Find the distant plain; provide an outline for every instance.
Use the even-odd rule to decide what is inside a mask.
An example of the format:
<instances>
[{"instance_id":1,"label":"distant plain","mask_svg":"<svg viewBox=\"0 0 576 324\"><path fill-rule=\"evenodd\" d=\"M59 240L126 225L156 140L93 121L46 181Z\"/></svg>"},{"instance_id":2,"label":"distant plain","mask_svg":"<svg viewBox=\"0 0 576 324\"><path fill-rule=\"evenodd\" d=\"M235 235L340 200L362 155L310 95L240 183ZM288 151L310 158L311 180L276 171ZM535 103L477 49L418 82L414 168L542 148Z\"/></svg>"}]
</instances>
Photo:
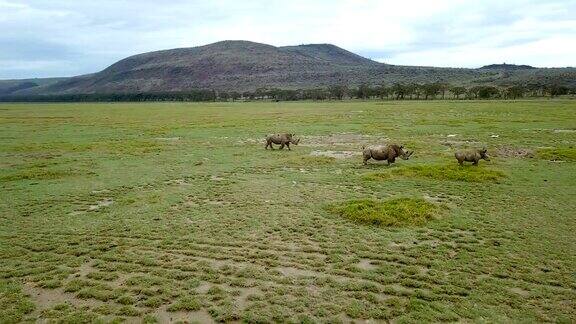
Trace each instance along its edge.
<instances>
[{"instance_id":1,"label":"distant plain","mask_svg":"<svg viewBox=\"0 0 576 324\"><path fill-rule=\"evenodd\" d=\"M0 322L48 320L75 322L138 320L146 321L346 322L371 319L404 322L443 321L516 322L576 322L576 297L576 101L562 99L506 101L397 101L184 103L0 104ZM394 208L410 213L413 203L422 208L418 221L374 224L346 216L357 207ZM374 162L364 167L360 153L363 145L397 142L416 152L409 161L399 160L392 166ZM487 147L492 161L458 167L452 153L458 148ZM302 141L290 150L264 150L264 137L273 132L294 132Z\"/></svg>"}]
</instances>

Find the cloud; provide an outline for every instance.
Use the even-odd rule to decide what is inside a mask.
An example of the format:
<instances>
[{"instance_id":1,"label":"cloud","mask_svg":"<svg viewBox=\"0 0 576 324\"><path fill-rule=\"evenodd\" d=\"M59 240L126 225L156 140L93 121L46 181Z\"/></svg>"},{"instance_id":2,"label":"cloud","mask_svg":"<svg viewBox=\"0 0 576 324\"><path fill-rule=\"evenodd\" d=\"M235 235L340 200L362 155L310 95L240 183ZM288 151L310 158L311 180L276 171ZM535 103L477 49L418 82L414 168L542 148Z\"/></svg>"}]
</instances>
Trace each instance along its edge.
<instances>
[{"instance_id":1,"label":"cloud","mask_svg":"<svg viewBox=\"0 0 576 324\"><path fill-rule=\"evenodd\" d=\"M0 0L0 49L0 78L42 77L74 75L96 72L124 57L143 52L170 48L197 46L227 39L242 39L266 43L278 46L308 43L331 43L360 54L393 64L474 67L503 61L541 66L574 66L576 35L576 0L553 0L549 1L515 0L503 1L497 0L473 1L451 0L434 1L414 0L392 1L366 0L280 1L276 0L240 1L225 0L205 1L102 0L98 1L42 0Z\"/></svg>"}]
</instances>

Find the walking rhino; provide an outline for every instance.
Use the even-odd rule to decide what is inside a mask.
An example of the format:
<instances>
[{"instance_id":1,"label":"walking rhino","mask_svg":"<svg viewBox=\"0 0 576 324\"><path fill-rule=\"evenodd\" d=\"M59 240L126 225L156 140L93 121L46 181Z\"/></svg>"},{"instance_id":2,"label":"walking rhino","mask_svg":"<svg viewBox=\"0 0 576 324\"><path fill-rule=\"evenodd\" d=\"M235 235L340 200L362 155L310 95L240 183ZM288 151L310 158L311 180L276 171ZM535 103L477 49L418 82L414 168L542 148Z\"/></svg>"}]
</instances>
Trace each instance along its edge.
<instances>
[{"instance_id":1,"label":"walking rhino","mask_svg":"<svg viewBox=\"0 0 576 324\"><path fill-rule=\"evenodd\" d=\"M363 147L363 162L365 166L367 164L368 160L372 159L381 161L382 160L387 160L387 165L394 163L396 158L399 157L405 160L408 160L414 151L406 151L403 146L394 144L389 144L391 145L373 146Z\"/></svg>"},{"instance_id":2,"label":"walking rhino","mask_svg":"<svg viewBox=\"0 0 576 324\"><path fill-rule=\"evenodd\" d=\"M472 162L473 165L478 165L479 160L483 159L487 161L490 161L488 154L487 156L487 151L486 147L481 149L467 150L462 150L455 152L455 157L458 161L458 163L462 166L464 161L468 162Z\"/></svg>"},{"instance_id":3,"label":"walking rhino","mask_svg":"<svg viewBox=\"0 0 576 324\"><path fill-rule=\"evenodd\" d=\"M268 149L269 146L272 149L274 149L272 144L279 144L281 149L283 149L285 145L290 151L290 144L298 145L300 139L296 139L294 138L294 134L284 133L286 134L272 134L267 136L265 149Z\"/></svg>"}]
</instances>

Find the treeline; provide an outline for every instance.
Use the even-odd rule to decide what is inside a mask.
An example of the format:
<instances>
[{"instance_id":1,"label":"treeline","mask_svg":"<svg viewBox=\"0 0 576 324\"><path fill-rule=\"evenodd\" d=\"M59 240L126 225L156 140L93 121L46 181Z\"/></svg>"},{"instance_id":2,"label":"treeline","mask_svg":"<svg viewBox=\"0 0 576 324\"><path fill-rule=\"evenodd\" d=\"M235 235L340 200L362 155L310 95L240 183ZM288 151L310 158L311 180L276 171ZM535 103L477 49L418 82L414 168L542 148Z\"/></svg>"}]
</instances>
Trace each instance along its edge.
<instances>
[{"instance_id":1,"label":"treeline","mask_svg":"<svg viewBox=\"0 0 576 324\"><path fill-rule=\"evenodd\" d=\"M0 102L110 102L165 101L194 101L198 102L219 100L217 92L212 90L189 90L191 91L173 92L158 92L136 93L104 93L82 94L68 94L46 95L14 95L0 96Z\"/></svg>"},{"instance_id":2,"label":"treeline","mask_svg":"<svg viewBox=\"0 0 576 324\"><path fill-rule=\"evenodd\" d=\"M364 84L354 88L343 85L338 85L324 88L301 90L259 89L253 93L245 93L240 96L249 99L302 100L332 100L355 99L378 99L411 100L456 99L516 99L526 97L542 97L547 96L552 97L571 94L576 94L576 87L572 88L558 85L546 86L516 86L506 87L484 86L465 87L461 86L453 86L443 83L418 84L414 83L410 84L397 83L391 86L372 86Z\"/></svg>"},{"instance_id":3,"label":"treeline","mask_svg":"<svg viewBox=\"0 0 576 324\"><path fill-rule=\"evenodd\" d=\"M454 99L517 99L525 97L554 97L563 95L576 94L576 88L569 88L561 85L541 86L514 86L506 87L484 86L462 87L436 82L437 83L419 84L413 83L409 84L397 83L391 86L382 85L374 86L363 84L357 87L351 87L344 85L336 85L325 88L290 90L271 88L261 88L254 91L241 92L233 91L197 90L174 92L120 93L44 95L9 95L0 97L0 101L7 102L93 102L184 101L199 102L216 101L259 100L290 101L303 100L342 100L346 99L417 100Z\"/></svg>"}]
</instances>

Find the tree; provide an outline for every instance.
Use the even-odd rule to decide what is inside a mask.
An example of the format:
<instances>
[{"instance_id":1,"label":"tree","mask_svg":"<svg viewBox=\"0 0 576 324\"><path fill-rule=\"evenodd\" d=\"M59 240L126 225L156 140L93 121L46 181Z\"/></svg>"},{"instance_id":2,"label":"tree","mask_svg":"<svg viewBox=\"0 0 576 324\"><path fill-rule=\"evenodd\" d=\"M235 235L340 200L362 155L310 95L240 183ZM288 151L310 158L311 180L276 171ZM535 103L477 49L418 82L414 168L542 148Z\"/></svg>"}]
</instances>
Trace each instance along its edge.
<instances>
[{"instance_id":1,"label":"tree","mask_svg":"<svg viewBox=\"0 0 576 324\"><path fill-rule=\"evenodd\" d=\"M518 86L513 86L506 89L505 92L505 97L509 99L515 99L523 97L526 90L524 87L517 85Z\"/></svg>"},{"instance_id":2,"label":"tree","mask_svg":"<svg viewBox=\"0 0 576 324\"><path fill-rule=\"evenodd\" d=\"M465 94L467 90L465 87L459 86L455 86L450 89L450 92L457 98L455 99L459 99L460 95Z\"/></svg>"},{"instance_id":3,"label":"tree","mask_svg":"<svg viewBox=\"0 0 576 324\"><path fill-rule=\"evenodd\" d=\"M399 83L395 83L392 87L391 89L393 94L395 94L396 98L396 100L403 100L406 93L406 88L403 84Z\"/></svg>"},{"instance_id":4,"label":"tree","mask_svg":"<svg viewBox=\"0 0 576 324\"><path fill-rule=\"evenodd\" d=\"M440 82L442 83L437 83L438 90L441 94L442 95L442 99L445 99L445 94L449 89L450 88L448 84L444 83Z\"/></svg>"},{"instance_id":5,"label":"tree","mask_svg":"<svg viewBox=\"0 0 576 324\"><path fill-rule=\"evenodd\" d=\"M375 89L376 91L376 95L381 99L388 98L389 95L391 91L391 89L386 87L384 84L382 84Z\"/></svg>"},{"instance_id":6,"label":"tree","mask_svg":"<svg viewBox=\"0 0 576 324\"><path fill-rule=\"evenodd\" d=\"M437 96L440 91L440 88L438 83L433 83L429 84L424 84L423 87L425 98L425 100L428 100L429 97L433 97L431 98L433 99Z\"/></svg>"},{"instance_id":7,"label":"tree","mask_svg":"<svg viewBox=\"0 0 576 324\"><path fill-rule=\"evenodd\" d=\"M419 100L423 93L423 86L419 84L412 84L412 93L416 95L416 99Z\"/></svg>"},{"instance_id":8,"label":"tree","mask_svg":"<svg viewBox=\"0 0 576 324\"><path fill-rule=\"evenodd\" d=\"M499 92L498 88L491 86L480 86L478 92L478 97L482 99L489 99L498 95L500 93Z\"/></svg>"},{"instance_id":9,"label":"tree","mask_svg":"<svg viewBox=\"0 0 576 324\"><path fill-rule=\"evenodd\" d=\"M411 100L412 98L413 100L413 96L417 91L419 86L417 85L419 84L411 83L404 86L405 96L409 96Z\"/></svg>"},{"instance_id":10,"label":"tree","mask_svg":"<svg viewBox=\"0 0 576 324\"><path fill-rule=\"evenodd\" d=\"M217 95L218 95L218 99L222 101L228 101L229 97L230 97L228 93L221 91L223 92L218 92Z\"/></svg>"},{"instance_id":11,"label":"tree","mask_svg":"<svg viewBox=\"0 0 576 324\"><path fill-rule=\"evenodd\" d=\"M329 91L331 98L335 98L336 99L341 100L348 94L349 90L347 86L345 85L334 85L329 88Z\"/></svg>"},{"instance_id":12,"label":"tree","mask_svg":"<svg viewBox=\"0 0 576 324\"><path fill-rule=\"evenodd\" d=\"M230 97L232 100L233 101L238 100L241 96L242 95L238 92L234 91L230 93Z\"/></svg>"},{"instance_id":13,"label":"tree","mask_svg":"<svg viewBox=\"0 0 576 324\"><path fill-rule=\"evenodd\" d=\"M363 83L359 85L357 92L357 97L360 99L368 99L371 95L371 90L368 84L364 83Z\"/></svg>"},{"instance_id":14,"label":"tree","mask_svg":"<svg viewBox=\"0 0 576 324\"><path fill-rule=\"evenodd\" d=\"M468 88L467 94L469 98L472 98L477 99L480 91L482 87L480 86L475 86L469 89Z\"/></svg>"},{"instance_id":15,"label":"tree","mask_svg":"<svg viewBox=\"0 0 576 324\"><path fill-rule=\"evenodd\" d=\"M561 96L559 95L564 95L568 94L568 90L569 90L566 86L562 86L555 84L554 84L547 87L547 91L550 95L550 97Z\"/></svg>"}]
</instances>

